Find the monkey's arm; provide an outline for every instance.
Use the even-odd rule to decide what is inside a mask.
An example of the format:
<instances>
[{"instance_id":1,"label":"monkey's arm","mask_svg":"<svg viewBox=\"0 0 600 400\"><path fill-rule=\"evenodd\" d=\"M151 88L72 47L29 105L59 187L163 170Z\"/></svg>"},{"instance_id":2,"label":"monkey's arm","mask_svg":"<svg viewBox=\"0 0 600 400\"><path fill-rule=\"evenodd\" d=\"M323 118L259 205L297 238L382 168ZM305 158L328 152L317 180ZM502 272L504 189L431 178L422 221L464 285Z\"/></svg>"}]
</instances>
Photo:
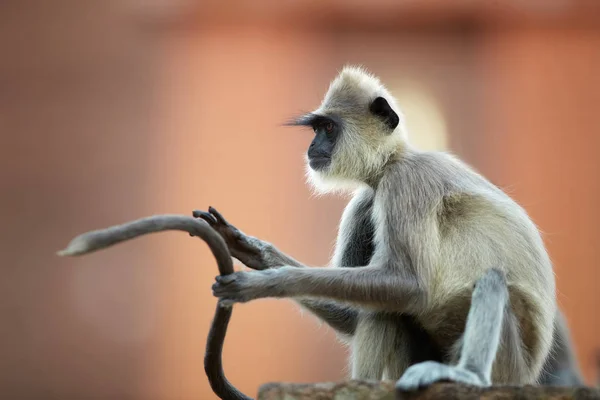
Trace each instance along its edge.
<instances>
[{"instance_id":1,"label":"monkey's arm","mask_svg":"<svg viewBox=\"0 0 600 400\"><path fill-rule=\"evenodd\" d=\"M424 308L425 295L416 280L405 277L390 268L374 265L358 268L345 267L335 268L298 268L287 266L276 269L248 272L242 271L223 277L218 277L213 287L213 294L221 299L226 303L245 302L256 299L270 297L284 298L309 297L327 299L388 310L393 307L395 311L413 313L420 312Z\"/></svg>"},{"instance_id":2,"label":"monkey's arm","mask_svg":"<svg viewBox=\"0 0 600 400\"><path fill-rule=\"evenodd\" d=\"M269 297L289 298L306 297L325 299L399 312L418 313L424 308L426 300L425 282L417 277L413 267L414 262L426 264L432 261L422 257L434 252L430 247L437 245L429 233L435 229L436 218L427 219L423 212L416 213L408 222L402 214L402 209L410 209L411 203L402 208L403 194L398 192L397 177L393 174L381 180L378 195L374 197L372 192L365 192L364 203L360 197L354 204L357 209L363 206L367 209L374 207L384 212L376 213L377 220L373 221L386 239L376 247L375 253L361 266L346 258L342 251L333 259L336 267L300 268L289 266L252 272L237 272L226 277L219 277L213 287L213 294L227 302L245 302L255 299ZM340 229L341 237L345 236L343 225L357 225L359 220L355 218L353 212L347 208ZM407 243L419 243L420 247L409 254Z\"/></svg>"},{"instance_id":3,"label":"monkey's arm","mask_svg":"<svg viewBox=\"0 0 600 400\"><path fill-rule=\"evenodd\" d=\"M281 267L287 265L298 268L306 268L306 266L290 256L284 253L270 243L245 234L227 221L216 209L210 206L208 212L194 211L194 217L203 219L211 225L225 240L233 257L237 259L250 268L257 270L262 270ZM321 299L297 298L292 299L302 307L327 324L338 333L350 336L354 334L357 322L358 311L351 307L339 304L333 301Z\"/></svg>"}]
</instances>

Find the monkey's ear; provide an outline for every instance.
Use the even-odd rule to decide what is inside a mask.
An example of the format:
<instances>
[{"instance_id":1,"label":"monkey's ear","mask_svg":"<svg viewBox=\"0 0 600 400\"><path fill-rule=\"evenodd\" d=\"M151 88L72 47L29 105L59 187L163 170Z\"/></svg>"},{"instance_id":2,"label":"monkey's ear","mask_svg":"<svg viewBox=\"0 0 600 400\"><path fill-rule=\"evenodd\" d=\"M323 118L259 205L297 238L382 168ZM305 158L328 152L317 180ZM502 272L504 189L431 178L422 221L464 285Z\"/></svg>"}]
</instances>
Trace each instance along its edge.
<instances>
[{"instance_id":1,"label":"monkey's ear","mask_svg":"<svg viewBox=\"0 0 600 400\"><path fill-rule=\"evenodd\" d=\"M371 104L369 108L371 113L383 119L388 127L393 131L397 127L399 123L399 117L390 106L386 99L382 97L377 97Z\"/></svg>"}]
</instances>

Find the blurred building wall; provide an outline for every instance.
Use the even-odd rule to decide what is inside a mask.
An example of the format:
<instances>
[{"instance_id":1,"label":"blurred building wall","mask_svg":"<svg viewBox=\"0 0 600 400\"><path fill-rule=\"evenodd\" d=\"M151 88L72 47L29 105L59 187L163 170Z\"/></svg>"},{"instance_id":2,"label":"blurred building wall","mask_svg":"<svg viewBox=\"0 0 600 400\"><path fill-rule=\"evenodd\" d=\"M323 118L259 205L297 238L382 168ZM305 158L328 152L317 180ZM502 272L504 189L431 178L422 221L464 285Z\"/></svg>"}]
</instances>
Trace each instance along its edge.
<instances>
[{"instance_id":1,"label":"blurred building wall","mask_svg":"<svg viewBox=\"0 0 600 400\"><path fill-rule=\"evenodd\" d=\"M63 398L138 398L153 394L140 388L148 377L142 372L146 364L155 362L152 347L159 321L166 267L154 258L168 249L154 246L164 241L151 238L87 258L66 261L54 255L75 233L142 216L155 210L159 185L149 173L160 154L155 141L161 133L155 117L159 104L155 91L158 71L159 50L152 38L138 34L122 11L109 2L8 2L0 4L0 188L2 278L0 282L0 397L18 399Z\"/></svg>"},{"instance_id":2,"label":"blurred building wall","mask_svg":"<svg viewBox=\"0 0 600 400\"><path fill-rule=\"evenodd\" d=\"M345 199L313 197L304 183L303 155L311 133L279 126L291 115L317 106L330 80L345 62L361 63L374 71L405 102L426 98L439 113L447 146L511 193L527 209L544 232L556 268L560 303L568 316L587 379L595 373L593 353L599 344L598 295L593 286L598 280L598 213L600 161L593 154L599 147L600 126L593 114L599 103L600 85L594 67L600 60L600 30L574 23L485 27L445 21L406 27L376 27L359 19L346 24L322 26L269 23L257 16L234 19L213 3L215 12L196 15L187 9L150 9L132 1L78 2L63 0L56 2L6 2L0 15L0 156L3 275L0 285L0 351L0 392L15 398L101 398L170 399L213 398L202 369L205 339L215 302L208 289L217 271L205 245L178 232L151 236L82 258L61 259L53 255L75 234L154 213L184 213L214 205L242 230L269 241L310 265L326 264ZM225 369L230 379L245 392L254 395L259 384L269 381L325 381L345 377L345 352L332 333L286 301L262 300L235 308L225 348ZM427 132L413 132L416 141Z\"/></svg>"},{"instance_id":3,"label":"blurred building wall","mask_svg":"<svg viewBox=\"0 0 600 400\"><path fill-rule=\"evenodd\" d=\"M599 344L600 316L596 311L599 299L596 283L600 281L600 250L596 244L600 234L600 212L597 206L600 200L600 159L596 154L600 147L600 121L596 116L600 99L600 79L595 72L600 61L600 31L578 26L532 27L506 32L494 32L489 35L482 50L482 66L485 89L485 149L489 158L480 165L490 170L490 175L508 187L509 192L525 207L542 231L554 265L558 284L558 302L567 315L583 369L588 380L595 381L598 362L596 358Z\"/></svg>"}]
</instances>

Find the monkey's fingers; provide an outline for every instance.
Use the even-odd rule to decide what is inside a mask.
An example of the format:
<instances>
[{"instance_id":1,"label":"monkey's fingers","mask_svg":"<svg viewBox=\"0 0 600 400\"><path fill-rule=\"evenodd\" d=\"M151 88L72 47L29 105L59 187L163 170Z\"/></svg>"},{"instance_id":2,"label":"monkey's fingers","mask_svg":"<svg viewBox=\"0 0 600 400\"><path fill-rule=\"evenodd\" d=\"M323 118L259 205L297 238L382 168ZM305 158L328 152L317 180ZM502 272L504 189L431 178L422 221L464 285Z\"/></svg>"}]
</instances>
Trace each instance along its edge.
<instances>
[{"instance_id":1,"label":"monkey's fingers","mask_svg":"<svg viewBox=\"0 0 600 400\"><path fill-rule=\"evenodd\" d=\"M209 207L209 213L213 215L219 223L220 223L227 226L230 224L227 221L214 207L210 206Z\"/></svg>"},{"instance_id":2,"label":"monkey's fingers","mask_svg":"<svg viewBox=\"0 0 600 400\"><path fill-rule=\"evenodd\" d=\"M235 294L235 292L234 288L229 288L227 285L217 282L212 285L211 289L213 294L213 296L221 298L224 297L230 297Z\"/></svg>"},{"instance_id":3,"label":"monkey's fingers","mask_svg":"<svg viewBox=\"0 0 600 400\"><path fill-rule=\"evenodd\" d=\"M199 210L195 210L191 213L194 218L201 219L208 223L211 227L215 228L217 223L217 220L210 214L206 212ZM196 236L192 233L188 234L192 237Z\"/></svg>"},{"instance_id":4,"label":"monkey's fingers","mask_svg":"<svg viewBox=\"0 0 600 400\"><path fill-rule=\"evenodd\" d=\"M236 281L237 276L235 273L228 275L222 275L218 276L215 278L216 282L217 283L213 284L213 288L219 285L227 285L231 283Z\"/></svg>"},{"instance_id":5,"label":"monkey's fingers","mask_svg":"<svg viewBox=\"0 0 600 400\"><path fill-rule=\"evenodd\" d=\"M198 210L194 210L193 213L193 217L201 219L209 223L213 227L217 225L218 223L217 219L212 215L210 213Z\"/></svg>"}]
</instances>

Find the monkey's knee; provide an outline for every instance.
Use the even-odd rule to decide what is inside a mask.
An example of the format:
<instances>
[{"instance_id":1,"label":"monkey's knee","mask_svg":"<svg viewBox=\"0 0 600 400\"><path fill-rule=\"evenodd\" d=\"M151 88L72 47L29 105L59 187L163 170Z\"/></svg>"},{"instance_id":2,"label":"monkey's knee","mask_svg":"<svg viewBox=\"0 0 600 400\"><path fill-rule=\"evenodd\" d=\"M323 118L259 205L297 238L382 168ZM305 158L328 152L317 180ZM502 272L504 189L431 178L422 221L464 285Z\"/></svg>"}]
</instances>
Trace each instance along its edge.
<instances>
[{"instance_id":1,"label":"monkey's knee","mask_svg":"<svg viewBox=\"0 0 600 400\"><path fill-rule=\"evenodd\" d=\"M497 296L500 296L506 300L508 299L508 288L505 273L499 269L495 268L489 268L475 283L472 297L481 296L485 296L490 297L491 293Z\"/></svg>"}]
</instances>

